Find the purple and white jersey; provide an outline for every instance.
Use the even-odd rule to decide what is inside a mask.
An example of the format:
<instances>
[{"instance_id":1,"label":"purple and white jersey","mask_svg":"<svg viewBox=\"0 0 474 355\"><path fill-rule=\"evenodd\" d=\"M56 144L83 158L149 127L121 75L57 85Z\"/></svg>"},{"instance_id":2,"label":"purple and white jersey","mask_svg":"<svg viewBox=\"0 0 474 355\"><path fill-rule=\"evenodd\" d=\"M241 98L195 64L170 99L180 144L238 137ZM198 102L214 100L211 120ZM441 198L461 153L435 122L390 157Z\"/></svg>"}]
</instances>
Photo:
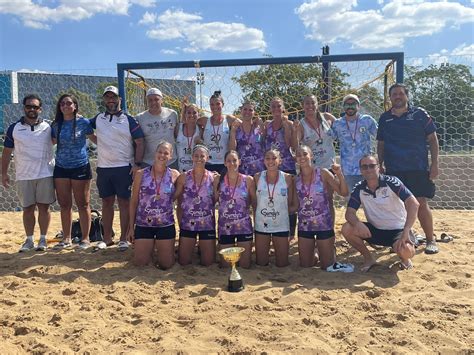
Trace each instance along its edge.
<instances>
[{"instance_id":1,"label":"purple and white jersey","mask_svg":"<svg viewBox=\"0 0 474 355\"><path fill-rule=\"evenodd\" d=\"M325 231L333 229L333 220L329 201L327 191L325 191L321 175L321 169L316 168L310 186L304 184L301 175L298 175L296 179L296 189L299 202L298 219L298 231L308 231L312 232L319 231Z\"/></svg>"},{"instance_id":2,"label":"purple and white jersey","mask_svg":"<svg viewBox=\"0 0 474 355\"><path fill-rule=\"evenodd\" d=\"M236 186L230 186L227 178L219 187L219 208L218 229L219 235L244 235L253 234L253 229L249 211L249 203L248 198L249 196L246 183L247 177L246 175L240 174L240 183Z\"/></svg>"},{"instance_id":3,"label":"purple and white jersey","mask_svg":"<svg viewBox=\"0 0 474 355\"><path fill-rule=\"evenodd\" d=\"M152 167L148 167L144 169L139 192L139 200L136 215L136 225L146 227L165 227L175 224L173 210L173 198L175 190L175 186L172 180L171 170L167 168L165 173L161 180L155 180L152 174Z\"/></svg>"},{"instance_id":4,"label":"purple and white jersey","mask_svg":"<svg viewBox=\"0 0 474 355\"><path fill-rule=\"evenodd\" d=\"M276 131L273 130L273 125L271 123L267 125L267 132L265 142L266 145L265 150L275 149L279 151L281 155L282 159L282 163L279 169L283 171L295 170L295 162L290 152L289 147L285 142L284 131L282 127Z\"/></svg>"},{"instance_id":5,"label":"purple and white jersey","mask_svg":"<svg viewBox=\"0 0 474 355\"><path fill-rule=\"evenodd\" d=\"M241 163L239 170L241 173L252 176L259 172L263 171L265 169L263 161L264 153L263 138L260 126L254 127L252 126L251 131L247 135L241 126L239 127L236 133L237 150L241 159Z\"/></svg>"},{"instance_id":6,"label":"purple and white jersey","mask_svg":"<svg viewBox=\"0 0 474 355\"><path fill-rule=\"evenodd\" d=\"M202 231L215 230L215 223L213 195L213 174L209 171L205 170L205 174L203 177L202 181L195 182L193 176L193 169L186 172L184 188L181 204L182 216L180 226L181 230L198 231Z\"/></svg>"}]
</instances>

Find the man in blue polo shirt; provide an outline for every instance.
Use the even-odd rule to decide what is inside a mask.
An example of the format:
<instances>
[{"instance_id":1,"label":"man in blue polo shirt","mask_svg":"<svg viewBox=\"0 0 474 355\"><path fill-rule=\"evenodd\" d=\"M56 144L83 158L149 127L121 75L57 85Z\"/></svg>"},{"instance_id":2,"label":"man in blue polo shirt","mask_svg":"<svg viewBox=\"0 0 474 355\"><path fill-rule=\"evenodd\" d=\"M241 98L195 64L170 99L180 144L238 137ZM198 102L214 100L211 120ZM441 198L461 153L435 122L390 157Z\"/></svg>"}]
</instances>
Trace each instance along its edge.
<instances>
[{"instance_id":1,"label":"man in blue polo shirt","mask_svg":"<svg viewBox=\"0 0 474 355\"><path fill-rule=\"evenodd\" d=\"M50 125L39 117L42 110L42 101L36 94L30 94L23 99L24 115L21 119L9 126L6 133L2 155L2 183L5 188L9 187L10 181L8 172L12 151L14 153L16 184L19 200L23 210L23 222L26 235L26 239L19 252L25 252L35 249L34 239L35 215L35 209L38 208L38 221L40 229L40 238L36 250L44 252L47 248L46 236L51 218L49 207L55 200L53 180L54 159Z\"/></svg>"},{"instance_id":2,"label":"man in blue polo shirt","mask_svg":"<svg viewBox=\"0 0 474 355\"><path fill-rule=\"evenodd\" d=\"M433 180L439 175L439 166L438 162L439 146L435 125L432 119L424 109L409 105L408 98L408 88L402 84L395 84L390 87L389 92L392 108L380 116L377 137L378 142L377 151L382 171L384 164L386 174L398 177L416 197L420 205L418 212L418 218L426 237L426 244L425 253L434 254L439 251L433 236L433 220L431 211L427 201L435 196L435 187ZM431 166L428 161L428 145L431 158Z\"/></svg>"},{"instance_id":3,"label":"man in blue polo shirt","mask_svg":"<svg viewBox=\"0 0 474 355\"><path fill-rule=\"evenodd\" d=\"M97 244L96 248L103 249L112 244L112 227L114 215L114 205L116 195L119 208L121 233L118 251L124 251L128 249L128 243L126 239L129 223L129 201L131 192L132 172L141 167L144 151L144 134L136 120L120 110L121 100L117 87L109 86L104 89L103 100L107 111L99 114L91 120L92 127L96 130L98 159L97 164L97 186L102 202L102 217L104 229L104 241Z\"/></svg>"},{"instance_id":4,"label":"man in blue polo shirt","mask_svg":"<svg viewBox=\"0 0 474 355\"><path fill-rule=\"evenodd\" d=\"M415 255L414 245L416 241L410 231L416 219L419 204L416 199L397 177L386 175L381 175L377 159L370 155L362 158L359 163L360 169L364 180L356 184L351 194L345 216L347 221L342 228L342 234L349 243L364 256L364 263L360 270L364 272L368 271L377 263L366 246L364 241L374 245L391 246L401 259L400 266L404 269L412 268L411 258ZM361 222L357 216L357 210L361 205L363 208L367 222Z\"/></svg>"}]
</instances>

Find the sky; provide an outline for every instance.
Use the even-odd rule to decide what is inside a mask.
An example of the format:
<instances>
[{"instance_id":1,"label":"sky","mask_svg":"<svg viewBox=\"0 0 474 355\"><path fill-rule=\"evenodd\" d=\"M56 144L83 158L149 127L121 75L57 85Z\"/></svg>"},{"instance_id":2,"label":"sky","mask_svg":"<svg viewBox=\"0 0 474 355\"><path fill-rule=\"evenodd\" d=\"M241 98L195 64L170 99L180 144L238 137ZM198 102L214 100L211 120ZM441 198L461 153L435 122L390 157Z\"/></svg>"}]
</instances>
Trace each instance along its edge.
<instances>
[{"instance_id":1,"label":"sky","mask_svg":"<svg viewBox=\"0 0 474 355\"><path fill-rule=\"evenodd\" d=\"M452 55L470 55L474 55L474 0L454 1L382 0L166 0L0 0L0 70L19 70L80 73L89 71L114 72L117 63L250 58L257 58L267 55L278 57L320 55L323 45L329 45L331 54L345 54L404 51L408 60L418 61L421 57L445 62Z\"/></svg>"}]
</instances>

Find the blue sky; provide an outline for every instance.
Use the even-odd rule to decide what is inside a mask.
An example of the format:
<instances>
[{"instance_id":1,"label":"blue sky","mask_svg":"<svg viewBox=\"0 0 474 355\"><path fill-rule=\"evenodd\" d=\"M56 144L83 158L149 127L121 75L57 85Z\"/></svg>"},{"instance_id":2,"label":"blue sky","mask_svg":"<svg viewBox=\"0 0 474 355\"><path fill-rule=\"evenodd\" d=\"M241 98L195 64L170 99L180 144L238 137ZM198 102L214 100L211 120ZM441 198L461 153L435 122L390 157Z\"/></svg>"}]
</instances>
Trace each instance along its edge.
<instances>
[{"instance_id":1,"label":"blue sky","mask_svg":"<svg viewBox=\"0 0 474 355\"><path fill-rule=\"evenodd\" d=\"M93 70L104 71L109 69L114 71L118 62L137 62L260 57L265 54L277 57L319 55L323 45L330 44L332 54L404 51L407 58L421 57L442 58L462 54L471 55L474 51L473 38L474 1L369 0L365 1L337 0L146 0L0 0L0 70L18 70L25 69L43 71L70 72Z\"/></svg>"}]
</instances>

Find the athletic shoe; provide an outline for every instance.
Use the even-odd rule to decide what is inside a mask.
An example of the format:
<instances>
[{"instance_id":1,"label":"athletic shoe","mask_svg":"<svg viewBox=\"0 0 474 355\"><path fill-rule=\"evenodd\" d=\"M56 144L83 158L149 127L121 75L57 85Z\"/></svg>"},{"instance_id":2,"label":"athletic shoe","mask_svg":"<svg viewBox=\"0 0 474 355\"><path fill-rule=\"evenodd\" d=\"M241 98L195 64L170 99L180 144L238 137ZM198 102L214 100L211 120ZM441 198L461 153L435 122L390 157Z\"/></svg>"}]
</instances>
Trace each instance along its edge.
<instances>
[{"instance_id":1,"label":"athletic shoe","mask_svg":"<svg viewBox=\"0 0 474 355\"><path fill-rule=\"evenodd\" d=\"M20 252L26 252L31 251L35 249L34 241L29 239L26 239L19 251Z\"/></svg>"},{"instance_id":2,"label":"athletic shoe","mask_svg":"<svg viewBox=\"0 0 474 355\"><path fill-rule=\"evenodd\" d=\"M346 264L337 262L332 265L326 268L326 271L329 272L337 272L350 273L354 272L354 267L352 264L348 263Z\"/></svg>"},{"instance_id":3,"label":"athletic shoe","mask_svg":"<svg viewBox=\"0 0 474 355\"><path fill-rule=\"evenodd\" d=\"M47 243L46 239L43 238L42 240L41 238L36 248L36 251L46 251L47 249Z\"/></svg>"}]
</instances>

